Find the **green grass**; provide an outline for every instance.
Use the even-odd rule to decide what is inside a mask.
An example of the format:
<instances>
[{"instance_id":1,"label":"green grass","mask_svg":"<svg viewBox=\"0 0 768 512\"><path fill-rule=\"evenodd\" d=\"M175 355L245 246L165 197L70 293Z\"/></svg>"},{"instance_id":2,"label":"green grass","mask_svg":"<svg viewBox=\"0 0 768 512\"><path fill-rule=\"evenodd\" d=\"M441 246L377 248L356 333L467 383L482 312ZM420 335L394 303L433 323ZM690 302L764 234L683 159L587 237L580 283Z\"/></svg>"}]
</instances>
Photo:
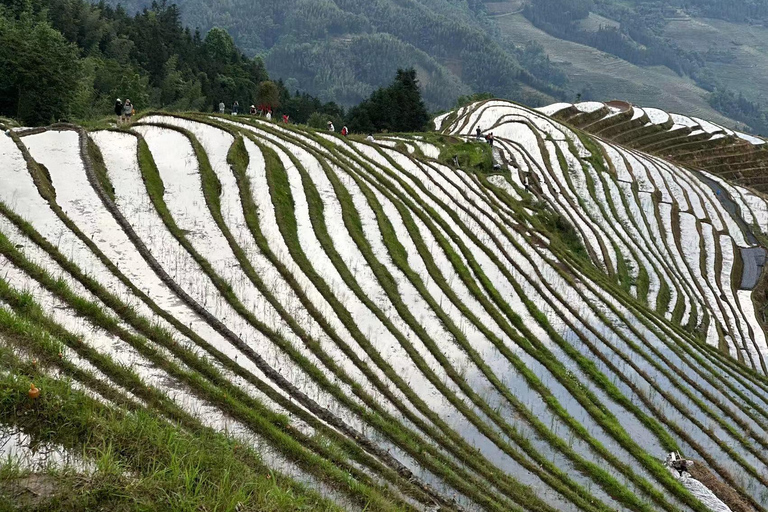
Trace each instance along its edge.
<instances>
[{"instance_id":1,"label":"green grass","mask_svg":"<svg viewBox=\"0 0 768 512\"><path fill-rule=\"evenodd\" d=\"M463 142L444 145L441 149L438 159L441 163L454 167L458 161L458 167L462 169L483 173L490 173L494 172L494 162L491 147L487 142Z\"/></svg>"},{"instance_id":2,"label":"green grass","mask_svg":"<svg viewBox=\"0 0 768 512\"><path fill-rule=\"evenodd\" d=\"M345 221L349 221L348 228L352 231L356 229L359 230L359 227L354 227L354 224L350 224L354 221L354 213L350 212L350 214L345 216ZM385 283L391 282L391 278L384 276L379 279L384 285L386 290L387 284ZM337 188L337 194L342 201L342 208L344 204L343 196L344 192ZM369 260L369 263L373 269L377 264L375 261ZM390 293L390 299L396 302L398 300L394 298ZM440 354L434 354L439 359L440 361ZM469 392L472 396L471 390L466 390L465 388L465 392ZM446 367L446 370L450 373L451 369ZM363 245L360 249L366 251ZM329 177L333 182L333 178L330 174ZM406 312L401 312L401 314L407 314ZM426 340L425 343L429 343ZM529 373L529 379L531 376ZM590 436L585 436L588 438ZM562 414L562 411L559 412ZM353 227L349 227L350 225Z\"/></svg>"},{"instance_id":3,"label":"green grass","mask_svg":"<svg viewBox=\"0 0 768 512\"><path fill-rule=\"evenodd\" d=\"M511 432L507 430L506 433L513 436L514 439L523 446L528 446L528 444L525 440L520 438L520 436L516 436L514 432ZM316 226L316 232L322 232L323 230L322 226ZM279 190L283 190L286 186L287 188L287 183L282 187L275 187ZM354 219L358 216L354 215L350 219ZM313 218L320 218L319 214L318 216L313 216ZM281 227L285 223L280 222ZM307 193L311 195L311 190ZM344 165L340 162L336 162L342 165ZM332 251L329 247L327 250ZM360 240L359 235L357 240ZM444 390L443 393L448 392ZM494 436L491 437L494 438ZM497 420L498 422L498 417ZM561 477L562 479L562 474ZM574 484L569 484L572 485Z\"/></svg>"},{"instance_id":4,"label":"green grass","mask_svg":"<svg viewBox=\"0 0 768 512\"><path fill-rule=\"evenodd\" d=\"M145 510L232 510L275 511L318 510L331 511L339 508L308 489L270 470L260 462L260 456L249 447L206 429L191 431L169 422L146 410L129 411L111 408L71 388L71 381L51 378L38 371L38 365L16 360L4 347L0 367L9 373L0 374L0 423L13 426L29 435L37 442L55 444L94 462L96 469L93 474L83 474L71 469L46 471L55 485L51 495L40 498L33 506L25 507L23 502L0 504L0 510L80 511L88 510L134 511ZM0 497L30 474L14 470L0 460ZM31 380L42 390L41 398L33 402L26 396ZM11 323L23 323L16 317L0 314L3 331ZM34 331L23 335L28 346Z\"/></svg>"},{"instance_id":5,"label":"green grass","mask_svg":"<svg viewBox=\"0 0 768 512\"><path fill-rule=\"evenodd\" d=\"M695 441L684 425L665 416L660 398L717 445L747 476L768 483L752 466L752 457L768 464L768 445L744 418L763 424L767 413L747 395L768 390L768 381L739 369L739 365L701 344L700 322L715 321L694 306L688 325L680 325L685 289L679 292L672 324L662 318L673 293L664 278L654 310L647 303L650 276L641 256L656 264L626 226L628 257L619 241L599 250L616 252L618 265L610 274L595 266L575 227L565 218L531 200L519 202L489 184L480 168L457 174L456 199L445 205L431 189L449 187L445 169L414 154L410 161L425 172L418 180L380 148L383 166L353 151L349 141L338 145L313 133L286 126L288 134L269 126L258 128L279 137L276 141L197 115L188 117L224 129L235 137L227 158L236 179L243 212L254 241L328 340L343 352L345 361L333 356L271 293L227 226L220 200L223 187L198 140L182 129L195 151L206 205L248 279L270 303L292 335L277 331L242 305L230 285L180 231L163 199L164 185L145 141L139 136L137 148L144 184L162 220L231 306L267 337L317 384L371 429L358 434L290 388L289 399L275 393L158 307L112 265L107 267L156 313L208 353L203 358L175 342L175 335L149 322L89 278L1 203L0 211L105 305L85 300L25 257L1 235L0 252L91 324L112 333L194 393L260 434L287 458L365 510L408 509L404 495L424 504L439 496L368 440L368 435L386 439L421 466L477 504L492 510L552 510L537 494L489 461L424 402L367 336L314 266L313 255L304 253L289 176L300 178L315 236L347 287L373 314L442 396L490 442L578 509L588 512L609 511L591 490L595 484L624 507L637 511L676 510L676 500L695 510L704 510L651 455L643 451L622 425L625 411L651 432L665 450L679 450L678 441L692 448L723 480L743 495L738 478ZM158 390L148 389L129 369L121 368L44 315L31 296L0 285L0 298L14 313L0 312L0 337L15 351L1 361L16 374L54 368L119 404L122 417L150 414L193 438L206 430ZM265 159L267 184L278 227L294 262L324 297L347 331L341 336L311 301L297 279L273 252L263 233L247 173L250 160L245 141L253 141ZM384 293L393 311L382 311L365 293L333 244L332 229L347 230ZM178 509L230 509L224 502L230 480L209 491L208 477L184 467L191 480L174 480L184 491L173 504ZM293 144L317 158L341 208L344 227L326 225L325 201L295 151L288 151L285 167L278 153ZM305 436L291 429L291 422L232 385L218 367L239 374L288 411L314 428L315 435ZM590 137L584 136L591 155L583 178L592 198L600 197L616 174ZM397 280L405 278L447 332L447 340L434 340L402 295ZM63 350L76 352L148 404L147 410L57 355ZM465 331L469 322L527 385L525 391L510 388L499 366L489 366L487 348L474 345ZM120 445L93 443L94 455L108 474L122 477L126 465ZM493 330L462 299L433 256L441 250L465 289L494 325ZM30 161L33 180L65 224L75 226L58 208L46 169ZM497 267L523 304L517 311L485 272L487 261ZM549 390L552 377L592 419L580 422ZM365 226L340 172L352 179L374 217L375 227ZM105 205L114 200L108 173L91 147L85 156L92 160ZM569 462L566 469L538 451L537 445L517 430L518 421ZM253 362L268 371L258 354L222 325L213 326ZM417 254L410 254L384 207L394 205ZM470 386L468 371L480 375L505 409L489 407L488 394ZM619 219L618 205L610 199L582 215ZM566 323L555 328L529 292L550 302ZM544 425L525 400L541 400L554 419ZM586 313L615 328L611 339L594 326L579 323ZM387 265L369 242L369 228L377 229L385 245ZM447 343L471 362L468 368L457 368L446 354ZM553 285L542 273L555 271L580 300ZM631 461L618 456L599 440L609 437L631 455ZM573 440L588 446L600 464L572 449ZM0 481L21 478L13 467L0 469ZM288 482L286 488L309 500L319 498ZM61 485L69 495L79 475L67 475ZM74 231L103 262L106 258L86 236ZM239 459L256 473L262 470L259 460ZM37 369L22 361L30 350L38 358ZM279 506L253 501L254 509L282 510ZM421 259L428 274L415 273L414 256ZM657 373L669 380L676 392L651 378ZM152 500L152 488L166 485L153 480L143 495ZM414 336L431 355L423 357L410 337ZM421 230L428 229L436 247L428 247ZM344 370L349 363L359 370L354 378ZM177 471L173 454L162 462ZM606 294L614 299L594 301L587 297ZM394 313L405 323L404 329L390 320ZM556 156L569 180L560 148ZM644 343L648 331L661 342ZM748 406L735 415L737 399ZM563 339L563 328L580 339ZM440 139L442 148L462 146ZM727 432L728 438L715 436L714 428ZM622 409L608 408L604 396ZM595 422L601 435L586 428ZM168 360L159 347L178 358ZM94 494L110 492L94 485ZM391 415L384 400L398 411ZM433 357L441 368L429 367Z\"/></svg>"}]
</instances>

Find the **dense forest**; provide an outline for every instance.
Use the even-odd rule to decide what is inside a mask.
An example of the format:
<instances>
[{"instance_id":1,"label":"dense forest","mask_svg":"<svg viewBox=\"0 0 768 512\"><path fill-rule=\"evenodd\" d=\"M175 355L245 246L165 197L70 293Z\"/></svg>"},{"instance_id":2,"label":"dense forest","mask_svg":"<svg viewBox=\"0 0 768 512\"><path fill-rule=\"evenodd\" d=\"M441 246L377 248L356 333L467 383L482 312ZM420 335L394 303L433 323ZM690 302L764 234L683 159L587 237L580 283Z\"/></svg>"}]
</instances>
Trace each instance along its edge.
<instances>
[{"instance_id":1,"label":"dense forest","mask_svg":"<svg viewBox=\"0 0 768 512\"><path fill-rule=\"evenodd\" d=\"M246 107L251 104L267 105L304 123L313 112L319 111L334 115L343 115L343 111L333 103L324 104L308 94L291 93L282 82L271 83L261 58L249 58L238 49L225 29L213 29L204 36L182 26L180 11L175 5L157 4L132 16L121 8L113 8L105 4L93 5L83 0L0 0L0 115L16 118L27 124L42 124L64 119L90 120L111 111L116 98L130 99L137 109L162 108L173 110L209 110L222 101L228 105L236 100Z\"/></svg>"}]
</instances>

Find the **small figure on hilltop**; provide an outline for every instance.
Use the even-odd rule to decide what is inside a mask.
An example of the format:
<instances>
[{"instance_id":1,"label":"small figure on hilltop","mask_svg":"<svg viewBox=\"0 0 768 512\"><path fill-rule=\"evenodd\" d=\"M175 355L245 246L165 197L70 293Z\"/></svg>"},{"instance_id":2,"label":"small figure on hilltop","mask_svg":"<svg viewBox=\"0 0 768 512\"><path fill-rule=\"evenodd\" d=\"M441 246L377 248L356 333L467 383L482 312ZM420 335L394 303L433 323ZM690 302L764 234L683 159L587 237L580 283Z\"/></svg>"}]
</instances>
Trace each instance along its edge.
<instances>
[{"instance_id":1,"label":"small figure on hilltop","mask_svg":"<svg viewBox=\"0 0 768 512\"><path fill-rule=\"evenodd\" d=\"M126 99L123 105L123 122L130 123L132 117L135 112L133 105L130 99Z\"/></svg>"},{"instance_id":2,"label":"small figure on hilltop","mask_svg":"<svg viewBox=\"0 0 768 512\"><path fill-rule=\"evenodd\" d=\"M225 105L223 101L221 101L218 106L219 112L220 114L224 114L225 112Z\"/></svg>"},{"instance_id":3,"label":"small figure on hilltop","mask_svg":"<svg viewBox=\"0 0 768 512\"><path fill-rule=\"evenodd\" d=\"M366 138L366 141L371 142L375 142L375 140L373 136L373 134L369 134Z\"/></svg>"},{"instance_id":4,"label":"small figure on hilltop","mask_svg":"<svg viewBox=\"0 0 768 512\"><path fill-rule=\"evenodd\" d=\"M330 121L328 121L327 125L328 131L333 132L335 132L335 128L332 122Z\"/></svg>"},{"instance_id":5,"label":"small figure on hilltop","mask_svg":"<svg viewBox=\"0 0 768 512\"><path fill-rule=\"evenodd\" d=\"M290 116L286 114L285 113L282 117L283 119L283 123L285 124L289 124L290 118Z\"/></svg>"},{"instance_id":6,"label":"small figure on hilltop","mask_svg":"<svg viewBox=\"0 0 768 512\"><path fill-rule=\"evenodd\" d=\"M341 131L341 135L345 137L349 134L349 131L347 127L345 126L344 125Z\"/></svg>"},{"instance_id":7,"label":"small figure on hilltop","mask_svg":"<svg viewBox=\"0 0 768 512\"><path fill-rule=\"evenodd\" d=\"M267 110L266 117L267 121L271 121L272 119L272 114L271 109L269 110Z\"/></svg>"},{"instance_id":8,"label":"small figure on hilltop","mask_svg":"<svg viewBox=\"0 0 768 512\"><path fill-rule=\"evenodd\" d=\"M120 125L122 120L123 112L123 104L120 98L117 98L116 101L114 108L114 112L117 117L117 124Z\"/></svg>"},{"instance_id":9,"label":"small figure on hilltop","mask_svg":"<svg viewBox=\"0 0 768 512\"><path fill-rule=\"evenodd\" d=\"M476 127L476 137L477 139L481 139L483 138L481 129L478 125L478 127Z\"/></svg>"},{"instance_id":10,"label":"small figure on hilltop","mask_svg":"<svg viewBox=\"0 0 768 512\"><path fill-rule=\"evenodd\" d=\"M492 147L494 143L494 137L493 132L490 133L485 136L485 138L486 142Z\"/></svg>"},{"instance_id":11,"label":"small figure on hilltop","mask_svg":"<svg viewBox=\"0 0 768 512\"><path fill-rule=\"evenodd\" d=\"M249 112L251 116L255 116L257 114L257 110L255 106L256 105L251 105L250 108L250 112Z\"/></svg>"},{"instance_id":12,"label":"small figure on hilltop","mask_svg":"<svg viewBox=\"0 0 768 512\"><path fill-rule=\"evenodd\" d=\"M237 100L233 103L232 107L231 112L233 116L237 116L239 112L240 106L238 101Z\"/></svg>"}]
</instances>

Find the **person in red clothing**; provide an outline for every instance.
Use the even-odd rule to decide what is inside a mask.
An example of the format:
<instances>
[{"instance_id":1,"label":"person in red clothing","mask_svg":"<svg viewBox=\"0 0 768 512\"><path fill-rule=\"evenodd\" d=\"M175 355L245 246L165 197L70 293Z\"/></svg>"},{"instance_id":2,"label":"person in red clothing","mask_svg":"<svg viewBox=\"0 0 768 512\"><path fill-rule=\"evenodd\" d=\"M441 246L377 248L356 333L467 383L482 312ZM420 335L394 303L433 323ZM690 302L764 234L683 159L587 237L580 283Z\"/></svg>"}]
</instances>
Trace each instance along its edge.
<instances>
[{"instance_id":1,"label":"person in red clothing","mask_svg":"<svg viewBox=\"0 0 768 512\"><path fill-rule=\"evenodd\" d=\"M289 122L289 115L284 114L282 117L283 117L283 122L286 124L290 123Z\"/></svg>"},{"instance_id":2,"label":"person in red clothing","mask_svg":"<svg viewBox=\"0 0 768 512\"><path fill-rule=\"evenodd\" d=\"M341 135L345 137L347 136L349 132L347 127L345 126L344 125L341 131Z\"/></svg>"}]
</instances>

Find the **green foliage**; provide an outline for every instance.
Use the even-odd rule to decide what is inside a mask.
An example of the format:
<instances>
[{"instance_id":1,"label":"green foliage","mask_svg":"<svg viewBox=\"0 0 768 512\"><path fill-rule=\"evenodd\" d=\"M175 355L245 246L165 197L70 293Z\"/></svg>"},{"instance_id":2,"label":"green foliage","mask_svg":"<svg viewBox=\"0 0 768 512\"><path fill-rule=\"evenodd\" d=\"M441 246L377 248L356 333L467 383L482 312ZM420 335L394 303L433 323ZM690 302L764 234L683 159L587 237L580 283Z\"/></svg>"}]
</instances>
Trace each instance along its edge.
<instances>
[{"instance_id":1,"label":"green foliage","mask_svg":"<svg viewBox=\"0 0 768 512\"><path fill-rule=\"evenodd\" d=\"M476 102L493 99L494 95L491 93L484 92L486 93L477 93L469 95L464 95L459 97L456 102L455 108L460 108L471 104Z\"/></svg>"},{"instance_id":2,"label":"green foliage","mask_svg":"<svg viewBox=\"0 0 768 512\"><path fill-rule=\"evenodd\" d=\"M314 112L309 117L306 124L310 127L319 130L327 130L328 122L332 122L337 130L340 130L343 125L343 121L340 117L318 112Z\"/></svg>"},{"instance_id":3,"label":"green foliage","mask_svg":"<svg viewBox=\"0 0 768 512\"><path fill-rule=\"evenodd\" d=\"M41 124L67 117L75 96L73 84L77 83L81 68L78 61L78 50L46 22L36 19L32 14L24 12L17 18L7 15L4 10L0 10L0 113L17 118L26 124Z\"/></svg>"},{"instance_id":4,"label":"green foliage","mask_svg":"<svg viewBox=\"0 0 768 512\"><path fill-rule=\"evenodd\" d=\"M7 346L0 347L0 420L25 432L38 442L57 444L91 458L95 463L95 472L86 479L72 470L50 470L49 479L41 478L52 486L53 495L40 495L35 508L26 508L24 497L0 505L1 510L157 510L165 506L175 510L233 510L236 506L243 510L337 510L331 503L288 479L280 478L262 463L258 454L221 434L202 428L193 432L180 425L174 425L152 411L120 411L73 389L69 380L48 377L36 367L18 360ZM0 313L0 330L33 357L62 367L66 373L77 373L78 369L57 355L63 345L47 331L22 314ZM26 474L9 468L6 461L0 461L0 495ZM42 398L32 407L26 395L32 378L43 392ZM90 374L78 374L79 378L100 389L97 380L88 381Z\"/></svg>"},{"instance_id":5,"label":"green foliage","mask_svg":"<svg viewBox=\"0 0 768 512\"><path fill-rule=\"evenodd\" d=\"M350 110L348 120L350 129L354 132L372 132L376 131L407 132L422 131L426 126L429 120L429 115L421 96L415 69L411 68L406 70L398 70L394 82L389 87L379 89L373 93L371 97L356 107Z\"/></svg>"},{"instance_id":6,"label":"green foliage","mask_svg":"<svg viewBox=\"0 0 768 512\"><path fill-rule=\"evenodd\" d=\"M758 103L747 100L742 94L736 94L732 91L724 89L717 89L710 97L709 102L711 106L735 120L743 123L748 126L751 130L768 136L768 107Z\"/></svg>"},{"instance_id":7,"label":"green foliage","mask_svg":"<svg viewBox=\"0 0 768 512\"><path fill-rule=\"evenodd\" d=\"M445 145L441 151L438 160L448 165L454 166L458 161L458 167L465 170L472 170L484 173L488 173L493 172L494 161L490 144L482 142L460 142L462 143L449 144Z\"/></svg>"},{"instance_id":8,"label":"green foliage","mask_svg":"<svg viewBox=\"0 0 768 512\"><path fill-rule=\"evenodd\" d=\"M260 83L257 89L256 104L260 110L264 111L271 110L276 111L280 106L280 89L273 81L265 81Z\"/></svg>"},{"instance_id":9,"label":"green foliage","mask_svg":"<svg viewBox=\"0 0 768 512\"><path fill-rule=\"evenodd\" d=\"M23 2L5 2L0 12L0 115L17 118L29 125L39 125L62 119L87 120L111 115L116 98L131 99L137 110L162 109L173 111L213 109L220 101L230 104L236 100L242 105L256 104L258 100L277 110L285 97L291 98L283 83L269 82L263 61L259 58L249 58L242 54L226 31L218 28L211 29L205 38L182 27L179 9L175 5L157 4L133 16L102 4L95 6L84 0L28 0ZM323 108L321 102L304 102Z\"/></svg>"}]
</instances>

